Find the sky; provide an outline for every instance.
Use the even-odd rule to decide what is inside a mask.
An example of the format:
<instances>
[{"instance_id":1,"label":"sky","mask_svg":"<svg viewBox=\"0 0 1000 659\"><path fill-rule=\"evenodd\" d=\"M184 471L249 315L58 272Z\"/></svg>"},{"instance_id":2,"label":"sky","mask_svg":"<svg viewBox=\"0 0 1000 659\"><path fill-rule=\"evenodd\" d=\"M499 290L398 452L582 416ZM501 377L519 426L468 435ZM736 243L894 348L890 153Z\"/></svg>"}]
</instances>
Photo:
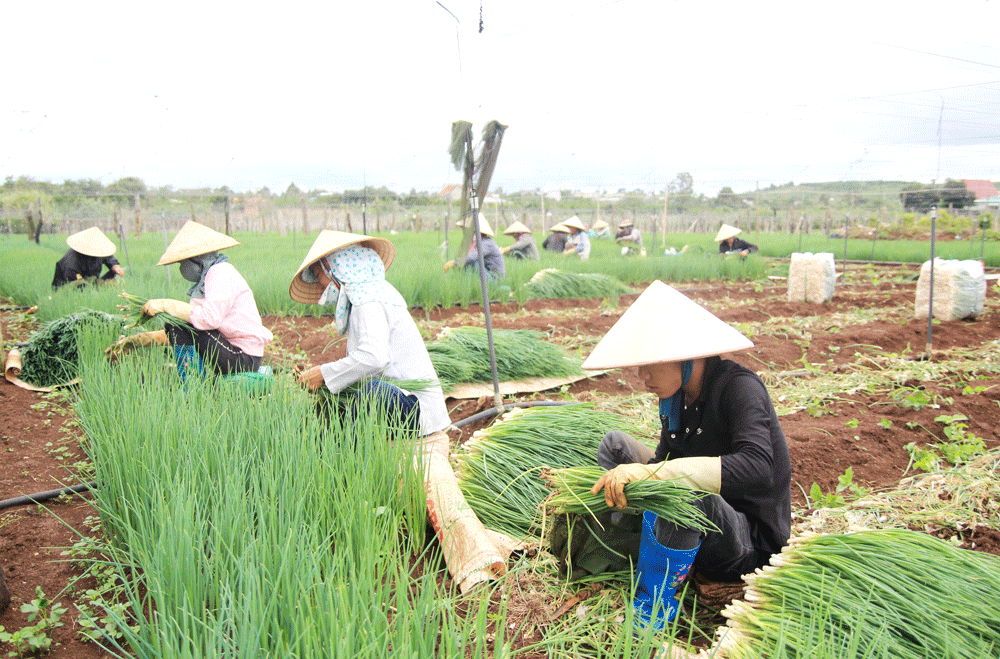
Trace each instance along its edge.
<instances>
[{"instance_id":1,"label":"sky","mask_svg":"<svg viewBox=\"0 0 1000 659\"><path fill-rule=\"evenodd\" d=\"M0 175L60 183L67 179L97 179L106 185L129 175L154 187L284 191L292 182L301 189L336 191L381 185L398 192L433 191L462 180L447 156L453 120L471 121L476 135L490 119L507 126L490 190L662 191L681 171L691 174L695 193L715 197L724 186L741 193L784 183L872 180L933 182L951 178L1000 179L1000 0L751 2L724 0L364 0L358 2L134 0L85 3L62 1L7 3L0 52L5 63L0 108Z\"/></svg>"}]
</instances>

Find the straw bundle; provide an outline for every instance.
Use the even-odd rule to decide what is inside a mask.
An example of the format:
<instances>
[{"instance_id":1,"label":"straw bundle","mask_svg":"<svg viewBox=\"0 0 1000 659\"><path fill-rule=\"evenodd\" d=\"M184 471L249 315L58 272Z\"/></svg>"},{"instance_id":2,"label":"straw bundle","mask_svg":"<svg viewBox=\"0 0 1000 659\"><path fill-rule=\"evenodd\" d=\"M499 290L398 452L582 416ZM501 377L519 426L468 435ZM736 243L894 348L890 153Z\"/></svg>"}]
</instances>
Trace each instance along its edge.
<instances>
[{"instance_id":1,"label":"straw bundle","mask_svg":"<svg viewBox=\"0 0 1000 659\"><path fill-rule=\"evenodd\" d=\"M986 287L984 267L982 262L973 260L952 260L934 259L933 313L935 318L945 321L976 317L982 314L984 306ZM931 262L927 261L922 265L917 286L915 305L915 318L928 318L931 301Z\"/></svg>"},{"instance_id":2,"label":"straw bundle","mask_svg":"<svg viewBox=\"0 0 1000 659\"><path fill-rule=\"evenodd\" d=\"M834 257L833 253L820 253L816 254L808 253L792 253L791 258L787 283L787 301L792 302L804 302L819 304L829 301L833 295L836 279L835 274Z\"/></svg>"}]
</instances>

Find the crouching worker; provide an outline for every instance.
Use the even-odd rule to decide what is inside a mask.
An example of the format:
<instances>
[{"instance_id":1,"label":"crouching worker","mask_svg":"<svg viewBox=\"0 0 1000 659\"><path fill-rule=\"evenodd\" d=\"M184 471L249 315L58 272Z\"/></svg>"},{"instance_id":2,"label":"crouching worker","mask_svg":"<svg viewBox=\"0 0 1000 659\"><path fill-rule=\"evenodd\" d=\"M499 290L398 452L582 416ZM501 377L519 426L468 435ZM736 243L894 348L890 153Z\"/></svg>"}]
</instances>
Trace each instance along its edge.
<instances>
[{"instance_id":1,"label":"crouching worker","mask_svg":"<svg viewBox=\"0 0 1000 659\"><path fill-rule=\"evenodd\" d=\"M637 620L658 628L675 617L679 604L674 596L691 566L711 581L734 581L762 566L787 543L790 533L790 462L787 444L767 389L756 373L719 354L752 348L753 342L681 293L659 281L654 281L621 317L582 365L586 370L635 367L648 390L658 396L661 431L656 451L623 432L609 432L598 447L597 462L608 470L594 485L592 493L603 492L609 508L624 509L628 503L623 489L629 481L677 479L695 489L711 493L694 503L718 530L703 531L669 524L647 511L643 516L640 550L635 566ZM649 619L654 606L662 615ZM636 515L616 514L618 520Z\"/></svg>"},{"instance_id":2,"label":"crouching worker","mask_svg":"<svg viewBox=\"0 0 1000 659\"><path fill-rule=\"evenodd\" d=\"M116 246L97 226L69 235L66 241L69 248L56 264L52 285L53 290L70 283L83 286L93 281L112 281L116 276L123 277L125 273L115 256ZM103 267L107 267L107 272L102 275Z\"/></svg>"},{"instance_id":3,"label":"crouching worker","mask_svg":"<svg viewBox=\"0 0 1000 659\"><path fill-rule=\"evenodd\" d=\"M193 284L187 292L190 297L190 303L168 298L147 300L140 311L145 317L167 314L185 323L164 322L164 330L125 337L109 349L109 358L113 359L134 346L164 345L172 347L182 380L192 371L224 375L256 371L260 368L265 345L274 337L263 325L252 291L240 274L219 251L239 244L235 239L189 220L177 234L156 265L179 263L181 276Z\"/></svg>"},{"instance_id":4,"label":"crouching worker","mask_svg":"<svg viewBox=\"0 0 1000 659\"><path fill-rule=\"evenodd\" d=\"M324 229L319 235L292 280L289 293L293 300L306 304L333 306L335 328L338 334L347 336L346 356L336 361L312 367L301 373L298 382L313 391L325 385L334 395L360 382L348 409L353 415L361 404L388 416L391 426L400 426L424 436L443 430L451 424L440 383L419 331L402 296L385 278L385 270L394 261L395 247L386 239ZM414 382L414 392L402 389L392 382Z\"/></svg>"}]
</instances>

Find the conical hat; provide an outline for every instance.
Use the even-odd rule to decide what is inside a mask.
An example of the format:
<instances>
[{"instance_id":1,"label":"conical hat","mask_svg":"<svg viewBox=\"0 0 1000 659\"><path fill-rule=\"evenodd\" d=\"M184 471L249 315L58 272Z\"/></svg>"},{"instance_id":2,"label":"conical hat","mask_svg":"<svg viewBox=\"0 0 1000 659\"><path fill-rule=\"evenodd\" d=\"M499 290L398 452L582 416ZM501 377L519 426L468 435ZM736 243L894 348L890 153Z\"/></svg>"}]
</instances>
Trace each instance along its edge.
<instances>
[{"instance_id":1,"label":"conical hat","mask_svg":"<svg viewBox=\"0 0 1000 659\"><path fill-rule=\"evenodd\" d=\"M289 294L294 301L312 305L318 301L325 288L320 282L307 282L302 279L301 275L304 271L323 257L342 247L354 244L358 244L373 249L382 260L387 270L394 260L395 248L389 240L382 238L331 230L323 230L316 239L299 268L294 275L289 288Z\"/></svg>"},{"instance_id":2,"label":"conical hat","mask_svg":"<svg viewBox=\"0 0 1000 659\"><path fill-rule=\"evenodd\" d=\"M514 221L511 225L507 227L504 232L505 235L513 235L525 233L531 233L531 231L526 225L519 221Z\"/></svg>"},{"instance_id":3,"label":"conical hat","mask_svg":"<svg viewBox=\"0 0 1000 659\"><path fill-rule=\"evenodd\" d=\"M495 235L490 225L484 215L480 213L479 218L480 233L492 237ZM456 226L460 227L464 227L464 223L461 219L456 222Z\"/></svg>"},{"instance_id":4,"label":"conical hat","mask_svg":"<svg viewBox=\"0 0 1000 659\"><path fill-rule=\"evenodd\" d=\"M720 228L714 240L719 242L735 236L741 233L741 229L732 226L724 223Z\"/></svg>"},{"instance_id":5,"label":"conical hat","mask_svg":"<svg viewBox=\"0 0 1000 659\"><path fill-rule=\"evenodd\" d=\"M619 227L630 227L634 226L633 221L629 219L625 219L619 223Z\"/></svg>"},{"instance_id":6,"label":"conical hat","mask_svg":"<svg viewBox=\"0 0 1000 659\"><path fill-rule=\"evenodd\" d=\"M550 231L553 232L570 233L569 229L568 229L563 222L561 222L554 225L550 228Z\"/></svg>"},{"instance_id":7,"label":"conical hat","mask_svg":"<svg viewBox=\"0 0 1000 659\"><path fill-rule=\"evenodd\" d=\"M582 365L583 369L598 370L679 361L748 349L754 345L748 338L675 289L657 279L644 291L616 322Z\"/></svg>"},{"instance_id":8,"label":"conical hat","mask_svg":"<svg viewBox=\"0 0 1000 659\"><path fill-rule=\"evenodd\" d=\"M102 258L112 256L116 251L116 245L97 227L92 227L68 236L66 241L68 246L76 252L89 256Z\"/></svg>"},{"instance_id":9,"label":"conical hat","mask_svg":"<svg viewBox=\"0 0 1000 659\"><path fill-rule=\"evenodd\" d=\"M581 231L585 231L588 229L586 227L576 215L575 215L561 223L567 227L575 228Z\"/></svg>"},{"instance_id":10,"label":"conical hat","mask_svg":"<svg viewBox=\"0 0 1000 659\"><path fill-rule=\"evenodd\" d=\"M231 237L196 222L190 220L185 223L164 252L156 265L166 265L178 262L189 258L239 245L240 243Z\"/></svg>"},{"instance_id":11,"label":"conical hat","mask_svg":"<svg viewBox=\"0 0 1000 659\"><path fill-rule=\"evenodd\" d=\"M597 219L591 227L595 230L601 230L605 229L609 227L608 223L602 219Z\"/></svg>"}]
</instances>

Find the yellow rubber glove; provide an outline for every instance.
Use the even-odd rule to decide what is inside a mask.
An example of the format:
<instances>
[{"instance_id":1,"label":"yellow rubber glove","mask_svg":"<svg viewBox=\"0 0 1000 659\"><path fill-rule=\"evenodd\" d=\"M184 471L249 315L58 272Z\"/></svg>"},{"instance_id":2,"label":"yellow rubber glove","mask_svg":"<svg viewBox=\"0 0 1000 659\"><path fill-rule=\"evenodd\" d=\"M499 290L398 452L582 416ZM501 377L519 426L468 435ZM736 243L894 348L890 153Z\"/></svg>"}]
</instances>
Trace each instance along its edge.
<instances>
[{"instance_id":1,"label":"yellow rubber glove","mask_svg":"<svg viewBox=\"0 0 1000 659\"><path fill-rule=\"evenodd\" d=\"M443 271L446 272L456 265L456 264L455 260L452 260L448 261L444 264Z\"/></svg>"},{"instance_id":2,"label":"yellow rubber glove","mask_svg":"<svg viewBox=\"0 0 1000 659\"><path fill-rule=\"evenodd\" d=\"M513 246L508 246L501 249L501 254L505 254L509 253Z\"/></svg>"},{"instance_id":3,"label":"yellow rubber glove","mask_svg":"<svg viewBox=\"0 0 1000 659\"><path fill-rule=\"evenodd\" d=\"M189 323L192 308L190 304L177 300L166 298L161 299L149 299L143 306L141 310L142 315L152 317L161 313L165 313Z\"/></svg>"},{"instance_id":4,"label":"yellow rubber glove","mask_svg":"<svg viewBox=\"0 0 1000 659\"><path fill-rule=\"evenodd\" d=\"M165 346L169 345L168 339L164 330L159 330L150 332L140 333L128 336L122 336L113 344L105 350L106 357L109 361L114 362L118 361L123 355L138 347L147 347L153 345L160 345Z\"/></svg>"},{"instance_id":5,"label":"yellow rubber glove","mask_svg":"<svg viewBox=\"0 0 1000 659\"><path fill-rule=\"evenodd\" d=\"M620 465L602 475L591 489L592 495L604 490L606 505L623 509L627 507L627 499L624 493L624 488L627 483L646 479L667 480L679 479L680 483L694 489L715 493L719 493L721 489L721 457L685 457L659 463L647 464L634 463Z\"/></svg>"}]
</instances>

